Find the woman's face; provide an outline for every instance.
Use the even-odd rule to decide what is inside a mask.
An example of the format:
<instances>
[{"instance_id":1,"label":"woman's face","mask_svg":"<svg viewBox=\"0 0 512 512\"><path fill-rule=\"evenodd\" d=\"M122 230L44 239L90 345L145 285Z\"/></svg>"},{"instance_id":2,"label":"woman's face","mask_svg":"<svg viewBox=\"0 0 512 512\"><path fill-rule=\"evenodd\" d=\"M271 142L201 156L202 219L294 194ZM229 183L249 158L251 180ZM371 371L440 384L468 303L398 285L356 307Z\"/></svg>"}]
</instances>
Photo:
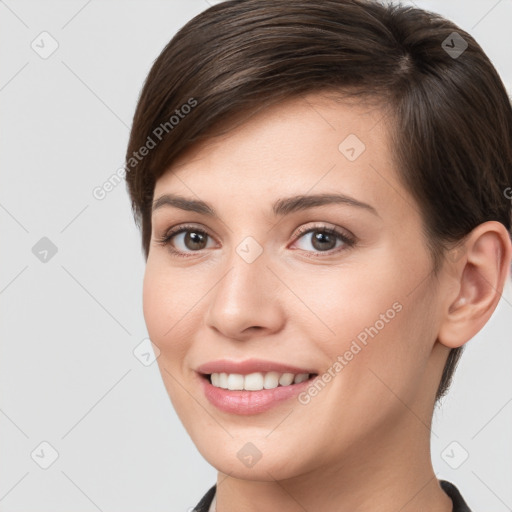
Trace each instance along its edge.
<instances>
[{"instance_id":1,"label":"woman's face","mask_svg":"<svg viewBox=\"0 0 512 512\"><path fill-rule=\"evenodd\" d=\"M236 477L259 480L284 479L318 468L358 462L396 448L397 439L428 437L434 396L449 349L436 341L442 309L443 275L434 280L417 204L399 182L389 153L384 111L335 102L315 93L301 99L293 99L262 111L220 137L213 138L184 154L155 184L152 235L144 282L144 314L150 338L160 351L158 362L165 386L180 419L202 455L218 470ZM313 375L310 380L291 384L284 373ZM170 200L166 195L178 196L197 203L195 207ZM183 231L161 243L171 229ZM213 377L215 387L203 374L229 374ZM228 384L232 389L244 386L252 390L221 389ZM338 200L322 200L321 196L337 196Z\"/></svg>"}]
</instances>

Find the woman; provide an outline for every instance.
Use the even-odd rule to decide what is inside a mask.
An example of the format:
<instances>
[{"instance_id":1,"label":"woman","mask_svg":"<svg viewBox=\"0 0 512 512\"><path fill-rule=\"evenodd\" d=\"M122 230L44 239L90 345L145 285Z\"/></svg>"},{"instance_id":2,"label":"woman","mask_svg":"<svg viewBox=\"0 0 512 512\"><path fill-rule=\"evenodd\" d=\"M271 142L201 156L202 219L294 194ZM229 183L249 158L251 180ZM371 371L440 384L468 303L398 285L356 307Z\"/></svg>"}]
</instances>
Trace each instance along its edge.
<instances>
[{"instance_id":1,"label":"woman","mask_svg":"<svg viewBox=\"0 0 512 512\"><path fill-rule=\"evenodd\" d=\"M128 187L147 262L143 288L144 314L150 337L161 353L157 361L169 396L183 424L203 457L218 470L217 482L196 506L196 511L419 511L459 512L471 510L453 483L437 479L430 458L430 427L435 403L446 393L463 346L486 324L499 301L511 265L511 203L504 193L512 182L512 107L502 82L483 50L468 33L438 15L414 8L360 0L330 0L318 4L304 0L232 0L213 6L186 24L163 50L150 71L137 106L126 157Z\"/></svg>"}]
</instances>

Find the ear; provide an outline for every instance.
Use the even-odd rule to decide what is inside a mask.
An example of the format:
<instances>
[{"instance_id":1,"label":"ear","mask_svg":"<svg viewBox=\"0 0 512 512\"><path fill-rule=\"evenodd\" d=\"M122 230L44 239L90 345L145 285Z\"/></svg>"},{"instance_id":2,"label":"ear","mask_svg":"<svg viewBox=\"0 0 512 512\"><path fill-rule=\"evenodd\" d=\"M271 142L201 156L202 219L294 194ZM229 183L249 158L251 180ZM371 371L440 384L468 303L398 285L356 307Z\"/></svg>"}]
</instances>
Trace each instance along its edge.
<instances>
[{"instance_id":1,"label":"ear","mask_svg":"<svg viewBox=\"0 0 512 512\"><path fill-rule=\"evenodd\" d=\"M447 299L443 305L443 316L438 335L438 341L449 348L455 348L463 345L477 334L488 321L495 309L500 299L509 274L512 251L512 243L508 232L504 225L495 221L488 221L477 226L466 238L464 244L451 252L447 259L448 267L447 271L454 286L450 285L450 290L447 294Z\"/></svg>"}]
</instances>

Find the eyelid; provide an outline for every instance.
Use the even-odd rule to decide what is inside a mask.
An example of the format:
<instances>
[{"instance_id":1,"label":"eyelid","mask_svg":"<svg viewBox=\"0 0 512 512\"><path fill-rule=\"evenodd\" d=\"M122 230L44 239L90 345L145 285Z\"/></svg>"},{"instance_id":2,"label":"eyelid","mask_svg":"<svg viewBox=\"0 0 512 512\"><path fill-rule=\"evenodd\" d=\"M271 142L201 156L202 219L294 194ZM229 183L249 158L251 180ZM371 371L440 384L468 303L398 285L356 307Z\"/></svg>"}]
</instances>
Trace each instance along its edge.
<instances>
[{"instance_id":1,"label":"eyelid","mask_svg":"<svg viewBox=\"0 0 512 512\"><path fill-rule=\"evenodd\" d=\"M198 232L204 233L211 237L211 238L215 238L210 233L208 229L200 226L200 225L192 223L185 223L183 224L179 224L170 228L166 229L162 237L162 238L176 235L184 231L190 230L190 231L194 230Z\"/></svg>"},{"instance_id":2,"label":"eyelid","mask_svg":"<svg viewBox=\"0 0 512 512\"><path fill-rule=\"evenodd\" d=\"M312 225L300 226L294 234L294 237L297 238L309 232L317 230L336 234L340 235L345 238L350 239L355 241L356 237L349 231L343 228L341 228L333 224L323 222L319 222Z\"/></svg>"}]
</instances>

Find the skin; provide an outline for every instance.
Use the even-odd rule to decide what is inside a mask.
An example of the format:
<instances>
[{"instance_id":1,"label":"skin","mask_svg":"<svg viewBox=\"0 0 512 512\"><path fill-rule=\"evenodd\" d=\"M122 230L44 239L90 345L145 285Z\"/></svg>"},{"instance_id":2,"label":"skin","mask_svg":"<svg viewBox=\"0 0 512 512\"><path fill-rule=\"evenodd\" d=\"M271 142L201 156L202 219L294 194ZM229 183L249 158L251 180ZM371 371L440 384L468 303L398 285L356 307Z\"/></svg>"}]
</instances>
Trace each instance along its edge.
<instances>
[{"instance_id":1,"label":"skin","mask_svg":"<svg viewBox=\"0 0 512 512\"><path fill-rule=\"evenodd\" d=\"M456 257L448 258L437 276L432 273L432 264L423 233L420 209L398 179L390 154L384 112L377 108L343 102L316 93L259 111L223 134L196 145L180 157L155 184L154 199L168 192L206 201L218 212L219 219L169 206L156 209L152 217L152 237L143 286L144 315L150 337L160 351L158 364L173 406L202 456L218 470L216 509L221 512L296 511L338 512L347 511L416 512L420 510L451 512L452 502L439 485L430 460L430 430L435 395L450 348L463 345L484 326L498 303L506 279L512 251L506 228L497 222L487 222L475 228ZM205 399L195 370L199 365L220 358L240 360L254 357L327 371L365 328L373 325L397 302L403 307L307 405L292 399L263 413L243 416L221 412ZM345 204L330 204L274 218L270 207L278 198L315 193L342 193L372 206L377 212ZM199 249L178 234L167 247L157 242L170 228L189 222L209 235ZM352 247L331 236L331 244L316 245L311 233L297 236L297 228L328 226L357 237ZM365 151L350 162L337 146L351 133L365 143ZM235 250L247 236L254 237L264 252L249 264ZM256 446L262 457L252 468L243 464L236 454L249 442ZM185 258L171 254L170 247L187 254Z\"/></svg>"}]
</instances>

